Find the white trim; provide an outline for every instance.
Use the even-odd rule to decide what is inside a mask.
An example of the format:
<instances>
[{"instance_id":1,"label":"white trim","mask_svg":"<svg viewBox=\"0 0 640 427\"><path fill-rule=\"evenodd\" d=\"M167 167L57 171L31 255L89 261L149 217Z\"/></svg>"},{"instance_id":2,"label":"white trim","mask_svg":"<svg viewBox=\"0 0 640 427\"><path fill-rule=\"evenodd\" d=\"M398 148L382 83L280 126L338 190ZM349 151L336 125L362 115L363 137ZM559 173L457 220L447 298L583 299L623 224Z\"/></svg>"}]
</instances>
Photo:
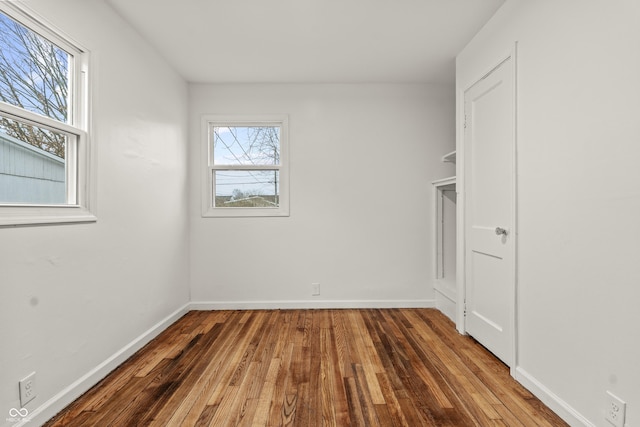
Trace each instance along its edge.
<instances>
[{"instance_id":1,"label":"white trim","mask_svg":"<svg viewBox=\"0 0 640 427\"><path fill-rule=\"evenodd\" d=\"M441 161L447 163L456 163L456 150L453 151L442 156Z\"/></svg>"},{"instance_id":2,"label":"white trim","mask_svg":"<svg viewBox=\"0 0 640 427\"><path fill-rule=\"evenodd\" d=\"M59 47L70 53L69 50L75 50L84 53L88 51L68 35L58 29L52 30L56 27L49 21L30 8L27 2L18 0L4 2L3 13L26 26L25 21L35 23L39 28L38 30L32 29L42 37L48 39Z\"/></svg>"},{"instance_id":3,"label":"white trim","mask_svg":"<svg viewBox=\"0 0 640 427\"><path fill-rule=\"evenodd\" d=\"M432 228L435 237L433 240L432 250L434 255L433 260L433 270L435 274L434 278L437 284L439 280L443 278L444 267L442 263L443 258L443 230L442 223L443 209L442 198L445 190L452 189L449 187L453 187L452 191L455 191L456 181L456 177L453 176L432 181L433 189L433 202L434 212L432 222ZM455 303L455 298L453 300Z\"/></svg>"},{"instance_id":4,"label":"white trim","mask_svg":"<svg viewBox=\"0 0 640 427\"><path fill-rule=\"evenodd\" d=\"M216 166L218 167L208 166L211 171L219 170L217 171L271 171L275 170L279 171L282 169L282 165L238 165L234 166L228 166L230 167L222 166Z\"/></svg>"},{"instance_id":5,"label":"white trim","mask_svg":"<svg viewBox=\"0 0 640 427\"><path fill-rule=\"evenodd\" d=\"M445 293L436 288L435 291L435 307L451 320L453 322L455 322L456 301L450 297Z\"/></svg>"},{"instance_id":6,"label":"white trim","mask_svg":"<svg viewBox=\"0 0 640 427\"><path fill-rule=\"evenodd\" d=\"M289 190L289 155L290 147L288 118L287 114L271 115L222 115L208 114L201 117L201 211L202 217L288 217L290 213ZM280 126L280 165L268 165L246 166L242 165L218 166L211 164L212 155L210 147L209 134L210 123L218 123L222 125L257 126ZM214 170L277 170L279 174L279 207L270 208L232 207L214 207L212 198L213 194L212 182Z\"/></svg>"},{"instance_id":7,"label":"white trim","mask_svg":"<svg viewBox=\"0 0 640 427\"><path fill-rule=\"evenodd\" d=\"M597 427L592 423L570 405L546 387L521 367L516 367L514 378L539 399L556 414L571 426Z\"/></svg>"},{"instance_id":8,"label":"white trim","mask_svg":"<svg viewBox=\"0 0 640 427\"><path fill-rule=\"evenodd\" d=\"M70 63L70 74L69 100L70 106L69 117L72 123L64 123L14 106L0 101L0 111L4 116L40 127L64 133L75 138L75 142L68 147L68 155L66 160L67 178L67 205L37 205L4 203L0 205L0 227L27 225L41 225L61 223L96 222L96 157L92 139L89 133L91 122L91 93L93 89L90 79L89 51L74 41L37 14L21 1L0 3L0 10L8 16L67 52L73 59Z\"/></svg>"},{"instance_id":9,"label":"white trim","mask_svg":"<svg viewBox=\"0 0 640 427\"><path fill-rule=\"evenodd\" d=\"M276 309L347 309L351 308L355 309L376 308L435 308L435 300L431 299L429 300L319 300L259 301L201 301L191 302L190 307L191 310L253 310Z\"/></svg>"},{"instance_id":10,"label":"white trim","mask_svg":"<svg viewBox=\"0 0 640 427\"><path fill-rule=\"evenodd\" d=\"M444 277L444 236L443 223L444 219L443 202L444 190L456 191L456 176L453 176L432 181L433 189L433 204L435 211L433 217L432 225L435 238L433 240L433 263L434 273L435 307L443 313L454 322L456 318L457 299L457 278L454 291L444 284L451 279ZM455 152L449 153L444 157L449 157L453 154L455 163ZM456 202L456 212L457 210L457 200ZM453 244L457 245L457 241Z\"/></svg>"},{"instance_id":11,"label":"white trim","mask_svg":"<svg viewBox=\"0 0 640 427\"><path fill-rule=\"evenodd\" d=\"M517 368L519 364L518 353L518 282L518 247L519 243L518 208L518 163L517 159L518 145L518 41L515 41L512 49L511 56L513 63L512 69L513 113L513 143L511 155L512 172L512 183L511 194L512 200L510 218L512 226L512 236L514 240L511 250L511 257L513 261L511 274L513 281L511 315L512 346L512 364L510 367L511 376L515 377Z\"/></svg>"},{"instance_id":12,"label":"white trim","mask_svg":"<svg viewBox=\"0 0 640 427\"><path fill-rule=\"evenodd\" d=\"M449 177L436 180L432 181L432 185L437 188L437 187L448 186L446 185L456 184L456 176L451 176L453 177Z\"/></svg>"},{"instance_id":13,"label":"white trim","mask_svg":"<svg viewBox=\"0 0 640 427\"><path fill-rule=\"evenodd\" d=\"M465 114L465 95L466 88L457 88L456 111L456 188L457 195L456 204L456 267L457 295L455 319L456 328L460 334L466 334L465 318L466 308L465 275L465 253L466 249L465 240L465 207L464 198L465 176L464 172L465 164L464 146Z\"/></svg>"},{"instance_id":14,"label":"white trim","mask_svg":"<svg viewBox=\"0 0 640 427\"><path fill-rule=\"evenodd\" d=\"M434 290L455 304L457 299L455 294L445 287L443 283L439 280L437 280L434 285Z\"/></svg>"},{"instance_id":15,"label":"white trim","mask_svg":"<svg viewBox=\"0 0 640 427\"><path fill-rule=\"evenodd\" d=\"M96 384L148 343L174 323L181 317L190 311L190 304L187 303L157 323L90 371L34 410L30 412L29 416L14 426L23 426L42 425L61 411Z\"/></svg>"},{"instance_id":16,"label":"white trim","mask_svg":"<svg viewBox=\"0 0 640 427\"><path fill-rule=\"evenodd\" d=\"M0 111L4 116L30 124L35 126L44 128L62 133L79 135L84 132L82 128L74 126L41 115L4 102L0 100Z\"/></svg>"},{"instance_id":17,"label":"white trim","mask_svg":"<svg viewBox=\"0 0 640 427\"><path fill-rule=\"evenodd\" d=\"M63 223L69 224L74 223L81 223L96 222L97 218L92 212L79 206L2 206L0 216L0 227L12 227L26 225L43 225Z\"/></svg>"}]
</instances>

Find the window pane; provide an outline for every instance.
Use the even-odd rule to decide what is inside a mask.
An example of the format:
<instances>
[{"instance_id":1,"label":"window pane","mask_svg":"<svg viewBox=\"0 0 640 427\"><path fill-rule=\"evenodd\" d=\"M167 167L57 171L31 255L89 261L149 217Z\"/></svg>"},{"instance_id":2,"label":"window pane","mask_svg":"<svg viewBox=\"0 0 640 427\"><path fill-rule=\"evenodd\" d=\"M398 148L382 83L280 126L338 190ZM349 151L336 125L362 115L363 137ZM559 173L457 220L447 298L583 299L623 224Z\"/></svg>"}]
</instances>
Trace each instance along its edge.
<instances>
[{"instance_id":1,"label":"window pane","mask_svg":"<svg viewBox=\"0 0 640 427\"><path fill-rule=\"evenodd\" d=\"M279 172L276 170L261 170L259 171L214 171L214 179L215 207L244 207L277 208L279 205Z\"/></svg>"},{"instance_id":2,"label":"window pane","mask_svg":"<svg viewBox=\"0 0 640 427\"><path fill-rule=\"evenodd\" d=\"M69 120L68 92L69 84L69 65L71 56L66 52L42 37L0 12L0 100L35 113L40 114L65 123Z\"/></svg>"},{"instance_id":3,"label":"window pane","mask_svg":"<svg viewBox=\"0 0 640 427\"><path fill-rule=\"evenodd\" d=\"M64 134L52 131L0 116L0 203L47 204L67 204L66 156L68 137Z\"/></svg>"},{"instance_id":4,"label":"window pane","mask_svg":"<svg viewBox=\"0 0 640 427\"><path fill-rule=\"evenodd\" d=\"M278 165L280 161L280 127L276 126L254 127L239 127L211 126L211 131L213 134L213 163L216 165Z\"/></svg>"}]
</instances>

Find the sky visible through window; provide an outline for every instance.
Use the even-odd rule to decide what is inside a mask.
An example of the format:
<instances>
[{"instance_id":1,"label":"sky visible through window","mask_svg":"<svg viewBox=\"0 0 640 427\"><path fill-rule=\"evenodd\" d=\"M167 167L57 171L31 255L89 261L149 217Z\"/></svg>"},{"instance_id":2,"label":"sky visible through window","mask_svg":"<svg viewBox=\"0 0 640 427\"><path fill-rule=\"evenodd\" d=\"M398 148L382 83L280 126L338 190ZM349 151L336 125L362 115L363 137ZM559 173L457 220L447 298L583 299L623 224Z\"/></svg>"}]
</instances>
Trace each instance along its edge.
<instances>
[{"instance_id":1,"label":"sky visible through window","mask_svg":"<svg viewBox=\"0 0 640 427\"><path fill-rule=\"evenodd\" d=\"M64 123L69 122L69 67L71 56L64 50L0 12L0 100L7 103ZM65 143L63 135L0 116L0 132L42 149L64 159Z\"/></svg>"},{"instance_id":2,"label":"sky visible through window","mask_svg":"<svg viewBox=\"0 0 640 427\"><path fill-rule=\"evenodd\" d=\"M216 206L221 207L228 205L237 206L240 202L252 200L259 207L272 207L278 205L279 182L279 172L277 168L264 170L265 166L280 166L280 126L214 126L210 127L213 135L213 145L212 149L213 165L219 167L230 166L229 170L215 170L213 177L215 186ZM257 166L264 168L260 170L231 170L236 166L248 167Z\"/></svg>"}]
</instances>

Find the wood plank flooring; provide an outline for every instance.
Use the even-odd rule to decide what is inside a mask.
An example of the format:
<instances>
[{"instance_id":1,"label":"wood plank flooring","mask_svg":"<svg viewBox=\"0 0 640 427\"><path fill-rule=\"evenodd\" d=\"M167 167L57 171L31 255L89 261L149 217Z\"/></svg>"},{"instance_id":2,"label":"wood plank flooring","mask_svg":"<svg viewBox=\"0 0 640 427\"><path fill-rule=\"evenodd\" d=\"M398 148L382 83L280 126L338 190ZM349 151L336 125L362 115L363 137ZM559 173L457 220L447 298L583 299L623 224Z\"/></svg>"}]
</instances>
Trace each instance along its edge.
<instances>
[{"instance_id":1,"label":"wood plank flooring","mask_svg":"<svg viewBox=\"0 0 640 427\"><path fill-rule=\"evenodd\" d=\"M383 426L544 426L551 427L568 425L510 377L508 368L472 339L458 334L449 320L434 309L368 309L351 310L192 311L183 317L93 388L50 421L45 426Z\"/></svg>"}]
</instances>

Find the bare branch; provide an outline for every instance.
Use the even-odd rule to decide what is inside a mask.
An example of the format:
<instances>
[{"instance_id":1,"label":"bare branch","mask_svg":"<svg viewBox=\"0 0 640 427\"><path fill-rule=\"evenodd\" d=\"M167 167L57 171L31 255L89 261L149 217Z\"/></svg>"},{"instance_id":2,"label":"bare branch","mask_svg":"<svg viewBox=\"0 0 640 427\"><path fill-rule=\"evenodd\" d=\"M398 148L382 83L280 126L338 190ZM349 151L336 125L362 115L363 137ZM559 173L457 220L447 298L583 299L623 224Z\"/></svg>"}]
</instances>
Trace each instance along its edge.
<instances>
[{"instance_id":1,"label":"bare branch","mask_svg":"<svg viewBox=\"0 0 640 427\"><path fill-rule=\"evenodd\" d=\"M70 56L64 51L25 27L0 13L0 100L59 121L66 122L68 115L68 65ZM9 135L61 157L65 155L65 136L60 134L5 118L0 118L0 129Z\"/></svg>"}]
</instances>

